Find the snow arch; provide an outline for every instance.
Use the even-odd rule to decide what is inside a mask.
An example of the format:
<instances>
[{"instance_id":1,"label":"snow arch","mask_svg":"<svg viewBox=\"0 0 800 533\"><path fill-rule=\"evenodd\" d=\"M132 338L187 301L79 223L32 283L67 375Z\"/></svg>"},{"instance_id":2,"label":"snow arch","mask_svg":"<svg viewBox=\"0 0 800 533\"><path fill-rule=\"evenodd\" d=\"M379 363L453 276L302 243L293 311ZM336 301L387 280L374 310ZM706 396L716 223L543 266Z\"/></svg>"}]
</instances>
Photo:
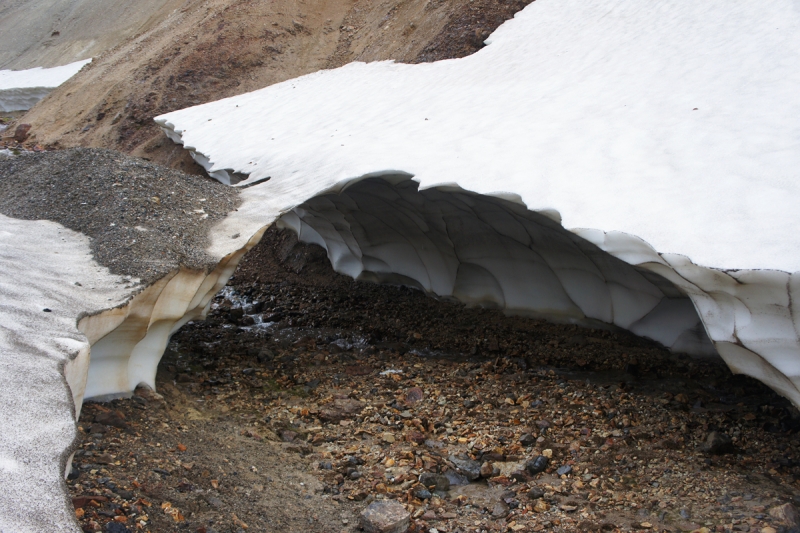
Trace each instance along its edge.
<instances>
[{"instance_id":1,"label":"snow arch","mask_svg":"<svg viewBox=\"0 0 800 533\"><path fill-rule=\"evenodd\" d=\"M358 180L339 193L324 194L308 200L279 219L278 224L296 231L301 241L318 244L327 250L333 269L356 279L407 284L439 296L452 297L469 305L484 305L502 308L508 313L540 316L582 324L617 326L654 340L675 351L699 355L716 354L690 299L669 281L658 274L617 259L576 234L565 230L558 221L527 209L524 205L500 198L475 194L454 187L419 190L416 182L401 174ZM620 235L616 239L636 241L632 237Z\"/></svg>"}]
</instances>

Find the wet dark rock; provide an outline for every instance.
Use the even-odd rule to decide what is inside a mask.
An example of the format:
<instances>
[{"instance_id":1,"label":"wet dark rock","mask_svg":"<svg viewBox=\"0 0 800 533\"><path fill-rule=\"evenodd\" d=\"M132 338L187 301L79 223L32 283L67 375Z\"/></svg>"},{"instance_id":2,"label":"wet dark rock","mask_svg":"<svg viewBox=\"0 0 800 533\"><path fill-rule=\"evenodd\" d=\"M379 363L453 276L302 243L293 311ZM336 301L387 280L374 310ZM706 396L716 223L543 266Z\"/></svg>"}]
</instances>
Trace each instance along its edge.
<instances>
[{"instance_id":1,"label":"wet dark rock","mask_svg":"<svg viewBox=\"0 0 800 533\"><path fill-rule=\"evenodd\" d=\"M422 485L417 485L412 492L413 496L419 499L424 500L431 499L432 495L429 489Z\"/></svg>"},{"instance_id":2,"label":"wet dark rock","mask_svg":"<svg viewBox=\"0 0 800 533\"><path fill-rule=\"evenodd\" d=\"M459 472L466 476L470 481L474 481L480 478L481 474L481 465L479 462L469 459L461 458L451 455L449 458L450 462L457 468Z\"/></svg>"},{"instance_id":3,"label":"wet dark rock","mask_svg":"<svg viewBox=\"0 0 800 533\"><path fill-rule=\"evenodd\" d=\"M465 485L469 483L469 479L464 475L452 470L450 470L445 473L445 475L451 486L458 486Z\"/></svg>"},{"instance_id":4,"label":"wet dark rock","mask_svg":"<svg viewBox=\"0 0 800 533\"><path fill-rule=\"evenodd\" d=\"M134 492L129 490L118 489L114 491L119 497L125 500L130 500L128 501L135 499L135 494Z\"/></svg>"},{"instance_id":5,"label":"wet dark rock","mask_svg":"<svg viewBox=\"0 0 800 533\"><path fill-rule=\"evenodd\" d=\"M529 433L526 433L521 436L519 440L520 444L524 446L532 446L536 441L536 437Z\"/></svg>"},{"instance_id":6,"label":"wet dark rock","mask_svg":"<svg viewBox=\"0 0 800 533\"><path fill-rule=\"evenodd\" d=\"M107 533L131 533L131 530L121 523L112 520L106 524L104 531Z\"/></svg>"},{"instance_id":7,"label":"wet dark rock","mask_svg":"<svg viewBox=\"0 0 800 533\"><path fill-rule=\"evenodd\" d=\"M557 473L559 476L566 475L570 474L572 471L572 466L568 465L563 465L557 469Z\"/></svg>"},{"instance_id":8,"label":"wet dark rock","mask_svg":"<svg viewBox=\"0 0 800 533\"><path fill-rule=\"evenodd\" d=\"M419 475L419 483L435 491L448 491L450 488L450 481L447 476L439 474L425 472Z\"/></svg>"},{"instance_id":9,"label":"wet dark rock","mask_svg":"<svg viewBox=\"0 0 800 533\"><path fill-rule=\"evenodd\" d=\"M537 499L541 499L544 495L545 493L543 489L537 486L533 486L528 492L528 497L535 500Z\"/></svg>"},{"instance_id":10,"label":"wet dark rock","mask_svg":"<svg viewBox=\"0 0 800 533\"><path fill-rule=\"evenodd\" d=\"M525 467L526 471L531 475L535 475L540 473L544 471L547 467L549 463L549 459L547 457L540 455L534 459L526 462Z\"/></svg>"}]
</instances>

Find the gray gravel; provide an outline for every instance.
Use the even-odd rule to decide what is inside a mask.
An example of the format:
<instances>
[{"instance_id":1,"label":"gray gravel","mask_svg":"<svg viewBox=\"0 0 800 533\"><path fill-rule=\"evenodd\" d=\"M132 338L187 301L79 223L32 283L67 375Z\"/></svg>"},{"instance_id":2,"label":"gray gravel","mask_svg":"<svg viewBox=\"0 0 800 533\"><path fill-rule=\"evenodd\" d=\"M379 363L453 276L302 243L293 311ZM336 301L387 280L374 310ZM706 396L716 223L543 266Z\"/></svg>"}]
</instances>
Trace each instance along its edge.
<instances>
[{"instance_id":1,"label":"gray gravel","mask_svg":"<svg viewBox=\"0 0 800 533\"><path fill-rule=\"evenodd\" d=\"M180 265L195 269L208 270L218 262L204 252L210 227L239 206L238 191L207 178L186 174L110 150L85 148L76 148L60 151L29 153L0 161L0 214L27 220L48 219L91 237L93 258L116 274L141 278L145 282L154 281Z\"/></svg>"}]
</instances>

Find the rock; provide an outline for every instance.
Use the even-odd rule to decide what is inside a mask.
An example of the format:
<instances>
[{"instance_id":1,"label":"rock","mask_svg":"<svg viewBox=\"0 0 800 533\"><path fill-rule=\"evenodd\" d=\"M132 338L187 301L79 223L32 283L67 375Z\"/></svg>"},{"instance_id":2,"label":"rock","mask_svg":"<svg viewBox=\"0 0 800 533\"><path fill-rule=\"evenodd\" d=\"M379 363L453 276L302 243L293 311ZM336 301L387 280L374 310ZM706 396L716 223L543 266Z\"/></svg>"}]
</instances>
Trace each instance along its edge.
<instances>
[{"instance_id":1,"label":"rock","mask_svg":"<svg viewBox=\"0 0 800 533\"><path fill-rule=\"evenodd\" d=\"M218 498L213 496L207 496L206 500L208 504L216 509L221 509L225 506L221 499Z\"/></svg>"},{"instance_id":2,"label":"rock","mask_svg":"<svg viewBox=\"0 0 800 533\"><path fill-rule=\"evenodd\" d=\"M133 491L120 489L118 489L114 491L119 497L125 500L131 500L135 499L135 495Z\"/></svg>"},{"instance_id":3,"label":"rock","mask_svg":"<svg viewBox=\"0 0 800 533\"><path fill-rule=\"evenodd\" d=\"M77 509L85 507L92 501L99 503L108 501L108 498L104 496L97 496L91 495L89 496L83 496L73 497L72 500L73 507Z\"/></svg>"},{"instance_id":4,"label":"rock","mask_svg":"<svg viewBox=\"0 0 800 533\"><path fill-rule=\"evenodd\" d=\"M524 446L532 446L536 441L536 437L529 433L526 433L521 436L519 440L520 444Z\"/></svg>"},{"instance_id":5,"label":"rock","mask_svg":"<svg viewBox=\"0 0 800 533\"><path fill-rule=\"evenodd\" d=\"M257 356L259 363L264 363L269 362L275 359L275 355L273 351L267 348L262 348L259 352Z\"/></svg>"},{"instance_id":6,"label":"rock","mask_svg":"<svg viewBox=\"0 0 800 533\"><path fill-rule=\"evenodd\" d=\"M537 486L533 486L528 492L528 497L534 500L536 500L541 499L544 495L545 493L543 489Z\"/></svg>"},{"instance_id":7,"label":"rock","mask_svg":"<svg viewBox=\"0 0 800 533\"><path fill-rule=\"evenodd\" d=\"M451 470L444 473L449 482L451 486L458 486L465 485L469 483L469 479L465 476L455 471Z\"/></svg>"},{"instance_id":8,"label":"rock","mask_svg":"<svg viewBox=\"0 0 800 533\"><path fill-rule=\"evenodd\" d=\"M525 470L513 470L508 476L513 480L519 482L525 482L531 478Z\"/></svg>"},{"instance_id":9,"label":"rock","mask_svg":"<svg viewBox=\"0 0 800 533\"><path fill-rule=\"evenodd\" d=\"M128 426L124 419L124 415L117 411L111 411L107 412L99 412L95 417L95 422L97 423L115 427L122 429L126 429Z\"/></svg>"},{"instance_id":10,"label":"rock","mask_svg":"<svg viewBox=\"0 0 800 533\"><path fill-rule=\"evenodd\" d=\"M385 443L390 444L394 443L396 439L395 439L394 435L390 432L385 432L381 434L381 440Z\"/></svg>"},{"instance_id":11,"label":"rock","mask_svg":"<svg viewBox=\"0 0 800 533\"><path fill-rule=\"evenodd\" d=\"M164 397L152 389L144 385L140 385L135 389L134 394L135 396L143 399L149 403L164 403Z\"/></svg>"},{"instance_id":12,"label":"rock","mask_svg":"<svg viewBox=\"0 0 800 533\"><path fill-rule=\"evenodd\" d=\"M546 512L549 508L548 504L543 500L539 499L535 504L533 508L534 512L541 513Z\"/></svg>"},{"instance_id":13,"label":"rock","mask_svg":"<svg viewBox=\"0 0 800 533\"><path fill-rule=\"evenodd\" d=\"M405 439L406 441L415 443L421 446L425 441L425 436L421 432L417 431L411 431L405 435Z\"/></svg>"},{"instance_id":14,"label":"rock","mask_svg":"<svg viewBox=\"0 0 800 533\"><path fill-rule=\"evenodd\" d=\"M285 430L280 432L280 437L283 442L292 442L298 437L298 433L295 432L290 430Z\"/></svg>"},{"instance_id":15,"label":"rock","mask_svg":"<svg viewBox=\"0 0 800 533\"><path fill-rule=\"evenodd\" d=\"M337 422L347 418L351 418L361 412L366 405L362 402L351 399L336 399L328 406L320 411L319 419L329 422Z\"/></svg>"},{"instance_id":16,"label":"rock","mask_svg":"<svg viewBox=\"0 0 800 533\"><path fill-rule=\"evenodd\" d=\"M28 139L31 126L30 124L20 124L15 128L14 140L21 143Z\"/></svg>"},{"instance_id":17,"label":"rock","mask_svg":"<svg viewBox=\"0 0 800 533\"><path fill-rule=\"evenodd\" d=\"M417 387L413 387L406 393L406 397L405 399L407 404L414 404L420 401L424 398L424 393L421 388Z\"/></svg>"},{"instance_id":18,"label":"rock","mask_svg":"<svg viewBox=\"0 0 800 533\"><path fill-rule=\"evenodd\" d=\"M104 529L105 533L131 533L130 529L120 522L114 521L112 520L106 524Z\"/></svg>"},{"instance_id":19,"label":"rock","mask_svg":"<svg viewBox=\"0 0 800 533\"><path fill-rule=\"evenodd\" d=\"M482 464L480 468L480 476L486 479L493 477L494 473L494 467L491 462L486 461Z\"/></svg>"},{"instance_id":20,"label":"rock","mask_svg":"<svg viewBox=\"0 0 800 533\"><path fill-rule=\"evenodd\" d=\"M535 475L540 473L544 471L547 467L549 463L549 460L546 456L540 455L534 459L526 462L525 467L526 471L531 475Z\"/></svg>"},{"instance_id":21,"label":"rock","mask_svg":"<svg viewBox=\"0 0 800 533\"><path fill-rule=\"evenodd\" d=\"M800 516L794 506L788 502L782 505L774 507L769 510L769 515L778 520L790 526L796 526L800 521Z\"/></svg>"},{"instance_id":22,"label":"rock","mask_svg":"<svg viewBox=\"0 0 800 533\"><path fill-rule=\"evenodd\" d=\"M414 487L412 491L412 495L416 498L423 500L431 499L432 495L429 489L424 486L420 484Z\"/></svg>"},{"instance_id":23,"label":"rock","mask_svg":"<svg viewBox=\"0 0 800 533\"><path fill-rule=\"evenodd\" d=\"M444 475L426 472L419 475L419 483L434 491L448 491L450 488L450 480Z\"/></svg>"},{"instance_id":24,"label":"rock","mask_svg":"<svg viewBox=\"0 0 800 533\"><path fill-rule=\"evenodd\" d=\"M572 466L568 465L564 465L560 467L559 467L557 471L558 476L566 475L570 474L572 471Z\"/></svg>"},{"instance_id":25,"label":"rock","mask_svg":"<svg viewBox=\"0 0 800 533\"><path fill-rule=\"evenodd\" d=\"M410 523L410 514L399 502L392 500L387 501L380 501L371 503L361 514L361 527L367 533L404 533L408 530Z\"/></svg>"},{"instance_id":26,"label":"rock","mask_svg":"<svg viewBox=\"0 0 800 533\"><path fill-rule=\"evenodd\" d=\"M732 440L729 436L723 433L713 431L708 434L705 442L702 446L702 451L715 455L720 455L734 452Z\"/></svg>"},{"instance_id":27,"label":"rock","mask_svg":"<svg viewBox=\"0 0 800 533\"><path fill-rule=\"evenodd\" d=\"M451 455L449 458L450 462L463 474L471 481L475 481L481 477L481 464L475 460L461 458Z\"/></svg>"},{"instance_id":28,"label":"rock","mask_svg":"<svg viewBox=\"0 0 800 533\"><path fill-rule=\"evenodd\" d=\"M507 504L503 502L498 502L493 505L492 511L492 517L498 519L503 518L507 516L509 512L509 508Z\"/></svg>"}]
</instances>

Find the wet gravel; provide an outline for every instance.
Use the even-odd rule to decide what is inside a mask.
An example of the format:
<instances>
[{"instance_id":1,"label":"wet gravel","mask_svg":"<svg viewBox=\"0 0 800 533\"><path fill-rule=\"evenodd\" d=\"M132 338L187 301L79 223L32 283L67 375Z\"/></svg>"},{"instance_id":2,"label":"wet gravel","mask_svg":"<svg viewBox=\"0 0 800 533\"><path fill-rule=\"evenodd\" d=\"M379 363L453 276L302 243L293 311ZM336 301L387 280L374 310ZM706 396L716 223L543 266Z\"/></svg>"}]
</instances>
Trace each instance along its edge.
<instances>
[{"instance_id":1,"label":"wet gravel","mask_svg":"<svg viewBox=\"0 0 800 533\"><path fill-rule=\"evenodd\" d=\"M15 218L30 220L47 219L92 237L91 247L95 260L117 274L135 277L147 282L160 278L180 265L193 269L205 270L216 265L216 261L204 252L210 227L238 206L238 192L209 178L190 175L106 149L76 148L67 150L43 152L24 152L18 156L0 160L0 213Z\"/></svg>"}]
</instances>

